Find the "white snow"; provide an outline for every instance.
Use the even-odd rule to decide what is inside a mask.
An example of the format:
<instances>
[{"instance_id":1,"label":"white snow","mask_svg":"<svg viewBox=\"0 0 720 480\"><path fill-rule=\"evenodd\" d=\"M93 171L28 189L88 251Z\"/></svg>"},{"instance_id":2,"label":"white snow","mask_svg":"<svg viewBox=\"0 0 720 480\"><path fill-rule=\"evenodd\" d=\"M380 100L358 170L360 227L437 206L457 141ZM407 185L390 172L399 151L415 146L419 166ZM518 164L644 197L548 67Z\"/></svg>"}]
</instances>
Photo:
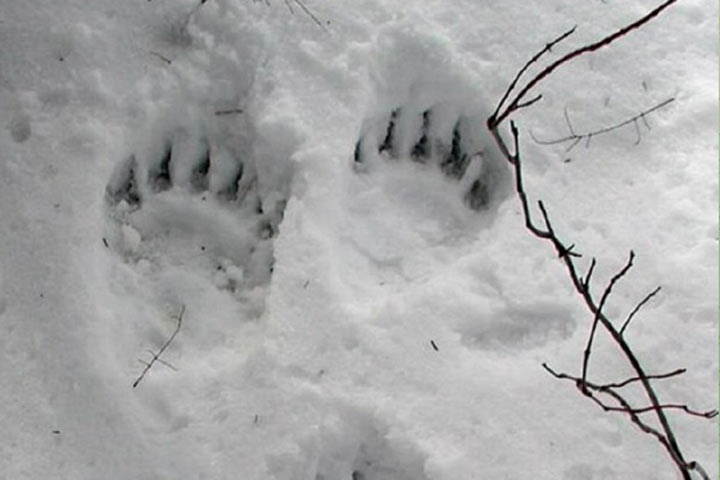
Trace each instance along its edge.
<instances>
[{"instance_id":1,"label":"white snow","mask_svg":"<svg viewBox=\"0 0 720 480\"><path fill-rule=\"evenodd\" d=\"M550 246L530 236L524 227L509 168L497 151L483 124L519 67L550 40L576 24L578 32L547 56L552 60L649 12L656 2L370 0L304 1L323 26L319 27L294 1L199 0L0 1L0 405L0 479L191 479L364 480L549 479L585 480L681 478L661 445L618 413L607 413L541 368L541 362L578 374L591 320ZM544 199L558 232L588 258L597 257L597 293L635 250L636 266L615 290L606 312L619 322L657 284L664 288L633 321L626 335L650 373L687 368L685 376L655 382L662 399L706 410L718 407L718 6L710 1L685 0L612 47L568 64L537 88L544 100L518 114L530 202ZM718 478L718 421L668 413L684 454ZM577 146L536 144L529 135L548 140L567 135L565 109L578 132L619 122L672 96L674 103L648 116L639 141L632 125ZM602 336L594 352L591 374L600 383L633 375L614 345ZM187 308L179 334L137 388L131 385L173 331L183 304ZM469 164L443 166L456 132ZM427 153L414 150L425 132ZM393 119L392 140L383 149Z\"/></svg>"}]
</instances>

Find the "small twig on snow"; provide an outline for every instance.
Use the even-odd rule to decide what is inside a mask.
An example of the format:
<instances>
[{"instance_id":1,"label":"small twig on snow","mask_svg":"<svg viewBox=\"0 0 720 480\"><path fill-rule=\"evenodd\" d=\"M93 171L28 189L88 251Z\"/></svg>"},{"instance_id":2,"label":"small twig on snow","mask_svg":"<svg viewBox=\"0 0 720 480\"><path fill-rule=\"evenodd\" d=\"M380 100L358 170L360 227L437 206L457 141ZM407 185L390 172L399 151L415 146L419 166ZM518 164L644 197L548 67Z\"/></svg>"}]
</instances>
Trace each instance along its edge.
<instances>
[{"instance_id":1,"label":"small twig on snow","mask_svg":"<svg viewBox=\"0 0 720 480\"><path fill-rule=\"evenodd\" d=\"M159 53L154 51L149 51L149 53L157 57L162 60L169 65L172 64L172 60L171 60Z\"/></svg>"},{"instance_id":2,"label":"small twig on snow","mask_svg":"<svg viewBox=\"0 0 720 480\"><path fill-rule=\"evenodd\" d=\"M594 137L608 133L630 124L634 124L636 129L636 138L635 145L639 144L641 139L641 134L638 121L642 121L648 130L652 129L647 121L646 116L651 113L668 105L673 102L676 98L670 98L623 121L613 125L588 132L579 134L575 132L568 113L567 109L564 110L565 119L570 135L560 138L552 140L544 140L538 139L530 130L530 135L535 142L542 145L552 145L571 142L566 152L570 151L579 143L584 139L586 140L586 146L589 146L589 141Z\"/></svg>"},{"instance_id":3,"label":"small twig on snow","mask_svg":"<svg viewBox=\"0 0 720 480\"><path fill-rule=\"evenodd\" d=\"M182 324L182 321L185 310L185 305L183 304L179 315L178 316L176 327L172 334L160 348L157 353L152 353L153 357L150 362L146 364L145 368L140 375L135 381L132 386L136 388L155 363L156 362L162 363L172 368L175 368L160 359L160 357L173 341L179 332Z\"/></svg>"},{"instance_id":4,"label":"small twig on snow","mask_svg":"<svg viewBox=\"0 0 720 480\"><path fill-rule=\"evenodd\" d=\"M218 116L230 115L243 113L243 110L239 108L234 108L236 109L232 109L215 111L215 115Z\"/></svg>"}]
</instances>

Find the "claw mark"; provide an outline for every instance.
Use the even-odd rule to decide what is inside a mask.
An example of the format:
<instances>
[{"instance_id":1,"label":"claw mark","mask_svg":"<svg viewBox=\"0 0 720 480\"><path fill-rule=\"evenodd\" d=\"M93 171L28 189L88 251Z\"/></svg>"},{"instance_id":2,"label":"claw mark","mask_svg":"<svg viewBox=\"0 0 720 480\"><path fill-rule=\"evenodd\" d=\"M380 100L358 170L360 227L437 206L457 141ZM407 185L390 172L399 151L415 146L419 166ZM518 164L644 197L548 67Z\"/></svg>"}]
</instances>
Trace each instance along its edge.
<instances>
[{"instance_id":1,"label":"claw mark","mask_svg":"<svg viewBox=\"0 0 720 480\"><path fill-rule=\"evenodd\" d=\"M404 122L400 123L405 117L405 106L401 105L391 111L384 135L377 149L379 154L387 153L384 157L388 159L396 159L402 156L424 164L431 160L434 165L438 165L445 176L461 182L468 174L467 182L462 182L462 199L465 205L472 210L479 211L487 209L492 203L497 179L492 165L487 165L484 160L493 161L485 158L482 150L477 150L475 137L467 138L471 131L470 124L472 120L458 112L455 122L452 126L451 139L441 137L434 125L438 110L433 105L422 111L422 120L411 139L415 143L410 145L409 152L399 150L407 143L404 138L406 127ZM353 158L353 169L357 172L363 172L367 170L366 158L368 141L362 135L355 143ZM479 171L472 162L479 155ZM568 116L568 126L573 130ZM442 124L443 113L439 115ZM644 121L644 117L639 118Z\"/></svg>"},{"instance_id":2,"label":"claw mark","mask_svg":"<svg viewBox=\"0 0 720 480\"><path fill-rule=\"evenodd\" d=\"M489 204L490 198L490 190L488 185L485 180L484 176L479 176L473 183L465 196L465 200L468 206L473 210L478 211L484 209Z\"/></svg>"},{"instance_id":3,"label":"claw mark","mask_svg":"<svg viewBox=\"0 0 720 480\"><path fill-rule=\"evenodd\" d=\"M210 149L207 141L203 141L202 149L201 153L200 160L193 170L191 178L191 184L194 190L199 191L204 191L208 189L208 175L210 167Z\"/></svg>"},{"instance_id":4,"label":"claw mark","mask_svg":"<svg viewBox=\"0 0 720 480\"><path fill-rule=\"evenodd\" d=\"M414 161L424 162L430 155L428 134L430 123L430 110L426 110L423 114L422 133L421 138L413 148L411 154Z\"/></svg>"},{"instance_id":5,"label":"claw mark","mask_svg":"<svg viewBox=\"0 0 720 480\"><path fill-rule=\"evenodd\" d=\"M355 164L358 164L363 163L364 159L362 157L362 150L361 145L362 139L358 140L355 146L354 155L354 160Z\"/></svg>"},{"instance_id":6,"label":"claw mark","mask_svg":"<svg viewBox=\"0 0 720 480\"><path fill-rule=\"evenodd\" d=\"M172 155L172 144L168 141L164 155L159 165L155 169L151 171L149 180L154 191L159 192L167 190L172 186L169 169Z\"/></svg>"},{"instance_id":7,"label":"claw mark","mask_svg":"<svg viewBox=\"0 0 720 480\"><path fill-rule=\"evenodd\" d=\"M230 202L236 201L238 198L239 184L243 177L244 169L244 163L239 163L238 169L230 184L229 184L222 190L218 192L218 196L221 197L227 201Z\"/></svg>"},{"instance_id":8,"label":"claw mark","mask_svg":"<svg viewBox=\"0 0 720 480\"><path fill-rule=\"evenodd\" d=\"M116 205L123 201L133 208L140 205L141 201L136 178L137 163L134 155L133 154L118 166L113 174L113 177L106 187L106 200L112 205Z\"/></svg>"},{"instance_id":9,"label":"claw mark","mask_svg":"<svg viewBox=\"0 0 720 480\"><path fill-rule=\"evenodd\" d=\"M392 111L390 119L388 125L385 138L380 147L379 148L380 153L387 151L391 157L395 156L394 146L393 148L394 140L396 123L398 115L399 115L400 109L396 109Z\"/></svg>"},{"instance_id":10,"label":"claw mark","mask_svg":"<svg viewBox=\"0 0 720 480\"><path fill-rule=\"evenodd\" d=\"M449 176L457 179L462 178L469 163L469 156L464 152L461 144L462 140L460 129L460 121L458 121L453 130L453 135L451 151L442 163L441 167L444 173Z\"/></svg>"}]
</instances>

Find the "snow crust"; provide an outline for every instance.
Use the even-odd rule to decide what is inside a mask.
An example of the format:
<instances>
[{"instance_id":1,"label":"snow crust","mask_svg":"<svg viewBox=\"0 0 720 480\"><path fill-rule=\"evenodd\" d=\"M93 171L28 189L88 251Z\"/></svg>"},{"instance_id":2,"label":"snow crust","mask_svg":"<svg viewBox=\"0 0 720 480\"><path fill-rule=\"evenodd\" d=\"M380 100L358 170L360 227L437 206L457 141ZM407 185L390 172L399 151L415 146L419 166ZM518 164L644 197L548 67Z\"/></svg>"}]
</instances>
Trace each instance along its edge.
<instances>
[{"instance_id":1,"label":"snow crust","mask_svg":"<svg viewBox=\"0 0 720 480\"><path fill-rule=\"evenodd\" d=\"M552 58L614 30L656 6L653 2L369 0L306 1L322 28L293 3L238 0L62 1L0 2L0 385L0 478L369 480L542 479L593 480L679 478L661 446L620 415L607 413L541 369L542 362L577 373L590 322L551 249L525 232L509 172L483 126L517 69L548 41L577 23L578 31ZM616 46L566 66L539 88L544 100L519 115L529 195L545 200L559 233L599 263L595 275L598 290L624 263L631 248L637 253L636 269L618 287L606 312L620 320L657 284L664 288L634 321L627 335L650 372L688 368L685 376L656 384L662 398L706 410L718 407L718 11L715 2L685 0ZM686 457L700 461L713 479L718 475L718 423L672 413L670 417ZM566 110L578 132L617 123L671 96L675 102L647 118L652 130L626 127L574 148L538 145L529 137L555 138L567 135ZM597 379L617 380L631 374L607 338L602 338L590 370ZM183 304L186 310L178 337L136 389L131 384L174 329ZM466 160L447 164L455 139ZM417 153L425 131L429 150Z\"/></svg>"}]
</instances>

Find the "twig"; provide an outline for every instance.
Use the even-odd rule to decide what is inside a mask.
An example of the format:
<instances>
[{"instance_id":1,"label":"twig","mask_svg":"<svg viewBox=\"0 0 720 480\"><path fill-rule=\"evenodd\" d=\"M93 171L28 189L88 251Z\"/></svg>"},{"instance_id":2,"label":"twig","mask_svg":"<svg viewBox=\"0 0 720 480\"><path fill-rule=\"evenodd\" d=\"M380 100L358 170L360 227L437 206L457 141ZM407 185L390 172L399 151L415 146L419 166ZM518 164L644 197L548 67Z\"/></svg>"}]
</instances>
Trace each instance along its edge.
<instances>
[{"instance_id":1,"label":"twig","mask_svg":"<svg viewBox=\"0 0 720 480\"><path fill-rule=\"evenodd\" d=\"M641 377L633 377L628 379L621 382L599 385L598 388L602 390L612 388L621 388L630 384L641 380ZM644 378L649 379L664 379L669 378L680 375L686 373L686 369L681 368L665 374L648 375Z\"/></svg>"},{"instance_id":2,"label":"twig","mask_svg":"<svg viewBox=\"0 0 720 480\"><path fill-rule=\"evenodd\" d=\"M687 405L671 404L663 404L661 405L644 407L642 408L634 408L630 409L615 407L608 407L607 411L620 411L627 412L629 411L636 414L640 414L655 411L662 409L679 409L684 411L690 415L711 419L718 415L718 410L710 410L705 412L701 412L690 409Z\"/></svg>"},{"instance_id":3,"label":"twig","mask_svg":"<svg viewBox=\"0 0 720 480\"><path fill-rule=\"evenodd\" d=\"M313 12L306 6L302 0L293 0L318 26L324 30L326 30L325 26Z\"/></svg>"},{"instance_id":4,"label":"twig","mask_svg":"<svg viewBox=\"0 0 720 480\"><path fill-rule=\"evenodd\" d=\"M595 258L593 257L591 261L591 264L585 277L582 281L585 290L589 291L591 278L594 271L594 269L597 263Z\"/></svg>"},{"instance_id":5,"label":"twig","mask_svg":"<svg viewBox=\"0 0 720 480\"><path fill-rule=\"evenodd\" d=\"M159 53L154 51L149 51L149 53L159 58L165 62L169 65L172 64L172 60L171 60Z\"/></svg>"},{"instance_id":6,"label":"twig","mask_svg":"<svg viewBox=\"0 0 720 480\"><path fill-rule=\"evenodd\" d=\"M243 110L239 108L234 108L236 109L232 109L215 111L215 115L218 116L230 115L243 113Z\"/></svg>"},{"instance_id":7,"label":"twig","mask_svg":"<svg viewBox=\"0 0 720 480\"><path fill-rule=\"evenodd\" d=\"M661 290L661 286L659 286L651 292L640 302L637 305L630 313L619 331L620 335L623 335L630 322L636 313L651 299Z\"/></svg>"},{"instance_id":8,"label":"twig","mask_svg":"<svg viewBox=\"0 0 720 480\"><path fill-rule=\"evenodd\" d=\"M670 98L634 116L616 124L589 132L580 134L575 132L571 123L567 109L563 111L570 135L560 138L552 140L544 140L538 139L530 130L530 135L535 142L542 145L554 145L568 142L572 142L566 150L567 153L572 150L578 143L584 139L588 141L593 137L608 133L623 127L632 123L636 128L636 132L637 136L635 144L640 144L641 134L638 121L642 120L647 129L650 130L650 126L645 116L674 102L675 98Z\"/></svg>"},{"instance_id":9,"label":"twig","mask_svg":"<svg viewBox=\"0 0 720 480\"><path fill-rule=\"evenodd\" d=\"M327 31L327 27L325 25L305 4L303 0L284 0L284 2L291 14L291 16L295 14L294 10L292 6L292 1L311 18L315 24L316 24L323 30ZM270 0L264 0L263 4L264 3L268 6L270 6ZM260 1L258 0L254 0L255 2Z\"/></svg>"},{"instance_id":10,"label":"twig","mask_svg":"<svg viewBox=\"0 0 720 480\"><path fill-rule=\"evenodd\" d=\"M148 372L152 367L156 361L170 365L160 360L160 357L169 346L175 338L179 332L182 324L182 321L185 310L185 305L183 304L179 315L178 316L176 328L172 334L160 348L157 353L153 353L153 357L150 362L146 364L145 368L140 375L135 381L132 386L136 388Z\"/></svg>"},{"instance_id":11,"label":"twig","mask_svg":"<svg viewBox=\"0 0 720 480\"><path fill-rule=\"evenodd\" d=\"M704 469L697 461L693 461L688 463L688 468L692 470L697 471L700 476L701 476L703 480L711 480L710 477Z\"/></svg>"}]
</instances>

